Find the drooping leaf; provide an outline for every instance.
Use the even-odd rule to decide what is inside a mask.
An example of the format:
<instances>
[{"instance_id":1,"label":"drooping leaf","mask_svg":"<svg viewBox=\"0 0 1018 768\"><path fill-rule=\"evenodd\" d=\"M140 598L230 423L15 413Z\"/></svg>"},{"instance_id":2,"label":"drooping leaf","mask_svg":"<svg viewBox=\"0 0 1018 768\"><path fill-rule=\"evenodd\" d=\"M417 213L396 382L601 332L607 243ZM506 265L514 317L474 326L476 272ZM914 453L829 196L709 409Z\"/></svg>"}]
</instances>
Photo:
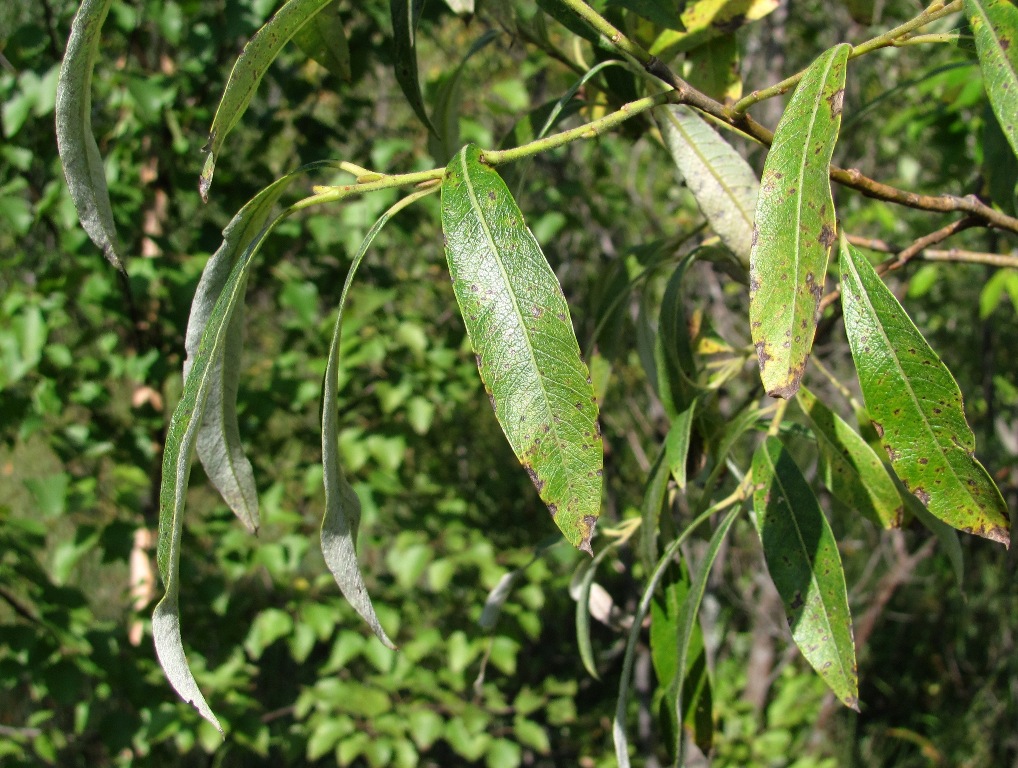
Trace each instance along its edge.
<instances>
[{"instance_id":1,"label":"drooping leaf","mask_svg":"<svg viewBox=\"0 0 1018 768\"><path fill-rule=\"evenodd\" d=\"M55 107L57 145L69 191L82 226L110 263L122 273L125 269L115 225L102 159L91 126L91 81L100 43L100 32L113 0L83 0L72 23L71 32L59 72Z\"/></svg>"},{"instance_id":2,"label":"drooping leaf","mask_svg":"<svg viewBox=\"0 0 1018 768\"><path fill-rule=\"evenodd\" d=\"M345 476L340 465L338 437L339 427L338 411L339 371L343 315L347 296L357 270L374 239L391 217L417 200L436 191L432 188L419 191L404 198L388 209L369 230L351 263L342 291L323 384L322 413L322 445L323 479L325 491L325 509L321 529L321 545L325 560L344 596L385 646L391 649L396 648L380 624L365 586L356 557L356 540L360 517L360 501Z\"/></svg>"},{"instance_id":3,"label":"drooping leaf","mask_svg":"<svg viewBox=\"0 0 1018 768\"><path fill-rule=\"evenodd\" d=\"M650 576L633 617L633 622L626 646L612 731L617 761L620 768L629 768L628 741L625 724L631 679L636 651L642 631L642 623L647 614L657 588L672 560L684 542L698 526L719 510L712 506L689 524L677 538L668 546ZM679 635L676 639L678 651L674 668L684 671L674 682L677 691L682 692L684 672L687 668L689 644L710 571L726 536L741 509L737 505L721 519L708 544L683 606L679 622ZM677 711L681 711L683 704L682 696L677 693L675 697ZM677 751L680 756L685 742L680 742Z\"/></svg>"},{"instance_id":4,"label":"drooping leaf","mask_svg":"<svg viewBox=\"0 0 1018 768\"><path fill-rule=\"evenodd\" d=\"M671 474L680 492L685 492L687 481L687 464L689 453L692 427L696 413L696 399L694 399L687 408L673 419L665 440L665 459Z\"/></svg>"},{"instance_id":5,"label":"drooping leaf","mask_svg":"<svg viewBox=\"0 0 1018 768\"><path fill-rule=\"evenodd\" d=\"M825 52L808 68L780 120L765 164L757 208L750 267L750 324L765 391L773 397L791 398L797 390L812 347L831 246L835 240L836 221L829 177L830 162L840 126L847 60L851 47L843 43Z\"/></svg>"},{"instance_id":6,"label":"drooping leaf","mask_svg":"<svg viewBox=\"0 0 1018 768\"><path fill-rule=\"evenodd\" d=\"M655 709L660 711L662 722L666 730L665 743L677 744L677 680L682 679L682 707L684 711L683 726L692 732L694 741L703 752L709 753L713 737L713 712L711 688L703 633L698 621L693 621L687 643L686 668L683 674L679 674L680 639L686 627L680 624L692 586L685 562L672 561L666 569L661 585L651 604L650 643L652 662L658 682Z\"/></svg>"},{"instance_id":7,"label":"drooping leaf","mask_svg":"<svg viewBox=\"0 0 1018 768\"><path fill-rule=\"evenodd\" d=\"M862 514L881 527L889 529L901 526L903 509L901 500L893 481L885 469L883 463L867 442L845 421L816 398L810 391L802 387L796 397L812 428L818 442L819 452L818 474L832 494L852 509Z\"/></svg>"},{"instance_id":8,"label":"drooping leaf","mask_svg":"<svg viewBox=\"0 0 1018 768\"><path fill-rule=\"evenodd\" d=\"M212 123L208 142L203 149L208 153L199 182L199 189L203 200L207 200L216 164L227 135L239 121L253 97L262 78L285 44L332 0L288 0L255 34L247 43L232 70Z\"/></svg>"},{"instance_id":9,"label":"drooping leaf","mask_svg":"<svg viewBox=\"0 0 1018 768\"><path fill-rule=\"evenodd\" d=\"M471 57L496 39L498 33L494 30L489 30L472 44L457 67L451 72L443 75L438 84L434 101L433 115L437 133L429 136L429 152L439 163L447 163L456 150L460 148L459 127L461 96L460 86L465 67Z\"/></svg>"},{"instance_id":10,"label":"drooping leaf","mask_svg":"<svg viewBox=\"0 0 1018 768\"><path fill-rule=\"evenodd\" d=\"M752 246L753 224L759 190L759 183L753 170L735 149L688 106L668 106L659 111L659 123L669 151L701 211L720 238L748 269Z\"/></svg>"},{"instance_id":11,"label":"drooping leaf","mask_svg":"<svg viewBox=\"0 0 1018 768\"><path fill-rule=\"evenodd\" d=\"M833 533L812 491L795 462L777 437L768 437L755 453L752 464L755 520L770 576L782 599L793 638L803 655L840 700L848 707L858 710L858 682L855 650L844 573Z\"/></svg>"},{"instance_id":12,"label":"drooping leaf","mask_svg":"<svg viewBox=\"0 0 1018 768\"><path fill-rule=\"evenodd\" d=\"M438 134L427 114L420 88L416 48L416 31L423 5L423 0L390 0L390 12L394 34L393 55L396 80L416 115L432 134Z\"/></svg>"},{"instance_id":13,"label":"drooping leaf","mask_svg":"<svg viewBox=\"0 0 1018 768\"><path fill-rule=\"evenodd\" d=\"M964 9L974 34L977 53L988 98L999 123L1013 150L1018 155L1018 8L1012 0L964 0Z\"/></svg>"},{"instance_id":14,"label":"drooping leaf","mask_svg":"<svg viewBox=\"0 0 1018 768\"><path fill-rule=\"evenodd\" d=\"M696 257L695 252L682 260L670 277L661 300L657 330L653 337L654 366L647 372L655 374L656 391L667 416L673 420L689 408L699 389L696 383L698 373L696 360L693 354L688 321L685 312L682 293L686 274Z\"/></svg>"},{"instance_id":15,"label":"drooping leaf","mask_svg":"<svg viewBox=\"0 0 1018 768\"><path fill-rule=\"evenodd\" d=\"M603 452L597 417L598 411L587 370L582 360L561 286L498 172L482 163L479 149L467 145L449 164L442 187L442 220L448 262L456 297L477 359L479 370L497 417L517 457L523 463L560 529L573 545L591 553L590 539L600 510Z\"/></svg>"},{"instance_id":16,"label":"drooping leaf","mask_svg":"<svg viewBox=\"0 0 1018 768\"><path fill-rule=\"evenodd\" d=\"M590 599L592 588L598 567L608 554L627 539L621 537L610 542L594 556L592 560L583 562L578 570L578 575L574 580L577 584L576 611L575 618L579 655L586 670L595 680L600 680L594 657L590 634Z\"/></svg>"},{"instance_id":17,"label":"drooping leaf","mask_svg":"<svg viewBox=\"0 0 1018 768\"><path fill-rule=\"evenodd\" d=\"M841 249L842 302L846 329L869 415L898 477L934 516L960 530L1009 545L1009 520L1006 505L995 483L974 455L975 438L965 418L961 390L948 370L863 255L842 238Z\"/></svg>"},{"instance_id":18,"label":"drooping leaf","mask_svg":"<svg viewBox=\"0 0 1018 768\"><path fill-rule=\"evenodd\" d=\"M687 3L681 14L682 28L674 30L666 28L650 46L650 53L668 61L679 53L692 50L718 37L730 35L745 23L761 19L780 6L779 0L700 0L692 3Z\"/></svg>"},{"instance_id":19,"label":"drooping leaf","mask_svg":"<svg viewBox=\"0 0 1018 768\"><path fill-rule=\"evenodd\" d=\"M316 61L341 80L348 82L352 78L350 51L344 24L340 12L341 0L332 0L320 12L315 15L300 29L295 33L293 40L305 54Z\"/></svg>"},{"instance_id":20,"label":"drooping leaf","mask_svg":"<svg viewBox=\"0 0 1018 768\"><path fill-rule=\"evenodd\" d=\"M224 339L222 356L212 362L208 375L209 382L204 414L196 438L197 453L210 480L230 508L250 530L257 531L259 524L258 500L252 468L241 443L236 411L236 404L243 336L243 304L235 308ZM235 215L223 232L223 242L206 264L192 303L185 340L186 357L183 376L186 381L212 313L235 265L245 250L262 230L269 215L279 198L297 177L291 174L278 180L261 191Z\"/></svg>"},{"instance_id":21,"label":"drooping leaf","mask_svg":"<svg viewBox=\"0 0 1018 768\"><path fill-rule=\"evenodd\" d=\"M640 555L645 568L651 568L659 557L658 540L660 521L668 506L668 496L667 491L670 474L664 446L662 446L649 472L645 486L641 508L642 523L640 529Z\"/></svg>"}]
</instances>

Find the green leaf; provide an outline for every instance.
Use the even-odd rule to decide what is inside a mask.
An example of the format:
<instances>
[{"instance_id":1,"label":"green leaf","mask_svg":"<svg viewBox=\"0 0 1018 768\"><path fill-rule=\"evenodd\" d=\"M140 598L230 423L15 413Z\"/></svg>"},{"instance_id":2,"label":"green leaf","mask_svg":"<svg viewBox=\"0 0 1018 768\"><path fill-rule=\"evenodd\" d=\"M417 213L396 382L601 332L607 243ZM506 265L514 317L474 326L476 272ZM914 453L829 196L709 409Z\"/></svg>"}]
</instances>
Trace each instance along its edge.
<instances>
[{"instance_id":1,"label":"green leaf","mask_svg":"<svg viewBox=\"0 0 1018 768\"><path fill-rule=\"evenodd\" d=\"M699 624L695 619L689 627L679 624L684 616L692 585L685 564L672 561L666 569L661 587L651 604L650 645L653 665L658 682L662 715L672 742L677 743L678 680L682 680L683 725L694 733L694 741L705 753L709 753L713 737L713 719L711 690L703 634ZM680 640L688 629L689 635L686 644L686 669L679 675Z\"/></svg>"},{"instance_id":2,"label":"green leaf","mask_svg":"<svg viewBox=\"0 0 1018 768\"><path fill-rule=\"evenodd\" d=\"M396 649L380 624L365 586L356 557L356 540L361 511L359 499L343 473L339 460L338 413L339 369L343 314L348 293L356 272L374 239L391 217L417 200L434 192L437 188L430 188L408 195L383 213L366 235L350 266L342 291L323 384L322 409L322 445L323 479L325 491L325 509L321 529L321 546L326 563L347 600L367 623L379 640L388 648Z\"/></svg>"},{"instance_id":3,"label":"green leaf","mask_svg":"<svg viewBox=\"0 0 1018 768\"><path fill-rule=\"evenodd\" d=\"M199 188L203 200L207 200L216 164L226 137L239 121L248 106L264 75L284 45L332 0L289 0L258 31L247 43L232 70L212 123L208 142L203 149L208 155L200 177Z\"/></svg>"},{"instance_id":4,"label":"green leaf","mask_svg":"<svg viewBox=\"0 0 1018 768\"><path fill-rule=\"evenodd\" d=\"M99 48L101 29L113 0L84 0L72 23L71 32L59 74L55 107L57 145L71 197L82 226L95 244L102 249L107 260L118 270L125 272L119 240L116 230L102 159L91 128L91 80Z\"/></svg>"},{"instance_id":5,"label":"green leaf","mask_svg":"<svg viewBox=\"0 0 1018 768\"><path fill-rule=\"evenodd\" d=\"M628 741L625 724L629 692L636 650L642 631L642 623L649 609L655 592L678 549L699 525L722 508L715 505L696 518L668 547L651 574L633 617L633 622L626 646L613 726L613 737L619 768L629 768ZM726 536L740 511L740 507L736 506L722 518L709 541L701 563L685 601L679 623L678 652L675 665L675 669L686 670L689 644L710 571ZM677 712L682 708L682 697L676 695ZM675 684L677 688L683 685L683 680L676 677ZM681 764L682 743L678 750Z\"/></svg>"},{"instance_id":6,"label":"green leaf","mask_svg":"<svg viewBox=\"0 0 1018 768\"><path fill-rule=\"evenodd\" d=\"M844 43L825 52L807 69L779 123L765 163L757 208L750 268L750 324L765 390L771 397L791 398L797 390L812 347L831 246L835 239L836 222L829 177L830 163L841 120L847 58L851 47Z\"/></svg>"},{"instance_id":7,"label":"green leaf","mask_svg":"<svg viewBox=\"0 0 1018 768\"><path fill-rule=\"evenodd\" d=\"M818 471L821 479L834 496L851 508L885 529L901 527L903 506L896 487L879 457L865 440L846 422L803 387L798 392L796 397L814 432L820 449Z\"/></svg>"},{"instance_id":8,"label":"green leaf","mask_svg":"<svg viewBox=\"0 0 1018 768\"><path fill-rule=\"evenodd\" d=\"M482 378L498 420L516 456L523 463L561 531L573 545L591 554L591 537L600 511L603 457L596 401L586 366L581 359L566 300L557 279L502 179L495 170L481 163L480 149L471 145L462 149L448 166L442 188L442 220L448 262L454 289Z\"/></svg>"},{"instance_id":9,"label":"green leaf","mask_svg":"<svg viewBox=\"0 0 1018 768\"><path fill-rule=\"evenodd\" d=\"M623 543L627 539L620 537L610 542L594 556L592 560L583 562L574 577L576 585L576 628L579 654L586 670L595 680L600 680L594 657L590 634L590 596L597 569L608 553Z\"/></svg>"},{"instance_id":10,"label":"green leaf","mask_svg":"<svg viewBox=\"0 0 1018 768\"><path fill-rule=\"evenodd\" d=\"M676 30L666 30L659 35L650 48L650 53L668 61L679 53L692 50L720 36L730 35L745 23L763 18L780 6L779 0L700 0L686 4L681 14L682 27Z\"/></svg>"},{"instance_id":11,"label":"green leaf","mask_svg":"<svg viewBox=\"0 0 1018 768\"><path fill-rule=\"evenodd\" d=\"M420 89L416 49L416 31L423 5L423 0L390 0L390 13L392 21L394 37L393 54L396 80L416 115L432 134L438 136L437 132L427 114Z\"/></svg>"},{"instance_id":12,"label":"green leaf","mask_svg":"<svg viewBox=\"0 0 1018 768\"><path fill-rule=\"evenodd\" d=\"M740 72L740 47L738 39L735 35L729 35L711 40L687 53L686 79L694 87L718 101L727 105L733 104L742 96L742 80Z\"/></svg>"},{"instance_id":13,"label":"green leaf","mask_svg":"<svg viewBox=\"0 0 1018 768\"><path fill-rule=\"evenodd\" d=\"M842 238L841 247L842 297L846 328L863 395L870 417L898 477L935 517L958 529L1009 545L1009 520L1006 506L993 480L974 456L975 438L965 418L961 393L957 383L864 256Z\"/></svg>"},{"instance_id":14,"label":"green leaf","mask_svg":"<svg viewBox=\"0 0 1018 768\"><path fill-rule=\"evenodd\" d=\"M222 354L212 362L208 375L208 392L203 415L196 439L197 453L210 480L230 508L251 531L256 532L259 526L258 498L252 468L241 444L237 420L236 405L244 327L242 303L234 310L223 341ZM238 212L223 231L223 242L206 264L193 300L186 333L184 375L186 381L217 302L238 260L263 229L268 216L280 197L297 177L293 173L278 180L261 191Z\"/></svg>"},{"instance_id":15,"label":"green leaf","mask_svg":"<svg viewBox=\"0 0 1018 768\"><path fill-rule=\"evenodd\" d=\"M858 710L858 684L855 650L844 574L834 535L813 493L791 456L776 437L769 437L755 452L752 465L755 519L769 573L783 601L793 638L803 655L841 701L850 708Z\"/></svg>"},{"instance_id":16,"label":"green leaf","mask_svg":"<svg viewBox=\"0 0 1018 768\"><path fill-rule=\"evenodd\" d=\"M977 53L988 98L999 123L1013 150L1018 154L1018 7L1010 0L964 0L964 10L974 33Z\"/></svg>"},{"instance_id":17,"label":"green leaf","mask_svg":"<svg viewBox=\"0 0 1018 768\"><path fill-rule=\"evenodd\" d=\"M331 0L328 5L318 13L293 36L293 40L306 55L319 63L331 73L343 81L349 82L352 77L350 51L343 20L340 14L341 0Z\"/></svg>"},{"instance_id":18,"label":"green leaf","mask_svg":"<svg viewBox=\"0 0 1018 768\"><path fill-rule=\"evenodd\" d=\"M685 492L687 483L687 467L691 438L691 432L695 414L697 401L694 399L686 410L674 417L664 443L665 449L665 460L680 492Z\"/></svg>"},{"instance_id":19,"label":"green leaf","mask_svg":"<svg viewBox=\"0 0 1018 768\"><path fill-rule=\"evenodd\" d=\"M662 297L658 318L657 333L653 334L653 367L648 369L648 374L653 373L657 393L669 419L674 419L688 409L696 395L697 366L691 345L690 334L682 296L683 283L687 271L696 258L695 254L690 254L678 265L669 279Z\"/></svg>"},{"instance_id":20,"label":"green leaf","mask_svg":"<svg viewBox=\"0 0 1018 768\"><path fill-rule=\"evenodd\" d=\"M496 30L489 30L472 44L455 70L442 76L437 87L433 112L438 134L429 136L429 152L437 162L446 164L460 146L459 127L461 96L460 82L467 63L471 57L497 38L498 34Z\"/></svg>"},{"instance_id":21,"label":"green leaf","mask_svg":"<svg viewBox=\"0 0 1018 768\"><path fill-rule=\"evenodd\" d=\"M759 191L759 183L752 168L723 138L688 106L669 106L659 112L659 123L668 148L674 161L701 211L722 241L748 268L752 244L754 215Z\"/></svg>"}]
</instances>

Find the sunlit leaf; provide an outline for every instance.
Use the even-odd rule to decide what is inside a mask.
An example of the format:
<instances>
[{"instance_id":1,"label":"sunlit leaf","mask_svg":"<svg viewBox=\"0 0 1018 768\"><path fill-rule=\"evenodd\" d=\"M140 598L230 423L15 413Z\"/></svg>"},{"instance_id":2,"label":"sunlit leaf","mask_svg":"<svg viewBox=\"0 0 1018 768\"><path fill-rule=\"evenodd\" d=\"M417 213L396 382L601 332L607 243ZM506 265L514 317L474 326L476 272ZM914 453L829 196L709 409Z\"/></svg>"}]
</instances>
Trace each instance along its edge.
<instances>
[{"instance_id":1,"label":"sunlit leaf","mask_svg":"<svg viewBox=\"0 0 1018 768\"><path fill-rule=\"evenodd\" d=\"M735 149L688 106L670 106L658 112L659 123L668 148L681 174L701 211L720 238L748 269L753 235L753 224L760 184L753 170Z\"/></svg>"},{"instance_id":2,"label":"sunlit leaf","mask_svg":"<svg viewBox=\"0 0 1018 768\"><path fill-rule=\"evenodd\" d=\"M448 165L442 188L442 223L453 286L483 381L499 422L513 450L525 467L560 529L573 545L591 553L590 539L600 511L603 455L597 408L586 366L582 361L562 289L503 181L494 169L482 164L478 148L468 145Z\"/></svg>"},{"instance_id":3,"label":"sunlit leaf","mask_svg":"<svg viewBox=\"0 0 1018 768\"><path fill-rule=\"evenodd\" d=\"M342 0L333 0L295 33L293 40L305 54L316 61L341 80L350 81L352 76L349 44L340 10Z\"/></svg>"},{"instance_id":4,"label":"sunlit leaf","mask_svg":"<svg viewBox=\"0 0 1018 768\"><path fill-rule=\"evenodd\" d=\"M445 0L446 3L453 12L460 15L472 15L475 11L475 0Z\"/></svg>"},{"instance_id":5,"label":"sunlit leaf","mask_svg":"<svg viewBox=\"0 0 1018 768\"><path fill-rule=\"evenodd\" d=\"M858 679L853 636L844 573L834 535L812 491L794 461L777 438L769 436L754 454L752 470L755 489L753 498L756 524L770 576L782 599L793 638L803 655L840 700L848 707L858 710Z\"/></svg>"},{"instance_id":6,"label":"sunlit leaf","mask_svg":"<svg viewBox=\"0 0 1018 768\"><path fill-rule=\"evenodd\" d=\"M901 500L894 483L879 457L865 440L845 421L816 398L810 391L803 387L797 394L797 399L807 417L817 439L819 451L818 474L831 493L849 507L884 528L895 528L901 525L903 509Z\"/></svg>"},{"instance_id":7,"label":"sunlit leaf","mask_svg":"<svg viewBox=\"0 0 1018 768\"><path fill-rule=\"evenodd\" d=\"M91 80L101 38L101 28L113 0L84 0L72 23L71 32L59 74L55 107L57 145L70 194L82 226L110 263L121 272L125 270L115 224L103 164L91 127Z\"/></svg>"},{"instance_id":8,"label":"sunlit leaf","mask_svg":"<svg viewBox=\"0 0 1018 768\"><path fill-rule=\"evenodd\" d=\"M416 115L432 134L438 134L428 116L423 100L419 79L416 46L416 31L423 5L423 0L390 0L390 11L394 35L393 56L396 80Z\"/></svg>"},{"instance_id":9,"label":"sunlit leaf","mask_svg":"<svg viewBox=\"0 0 1018 768\"><path fill-rule=\"evenodd\" d=\"M835 242L836 222L829 177L830 163L841 120L847 58L851 47L843 43L825 52L807 69L780 121L766 159L757 208L750 268L750 324L765 391L773 397L791 398L798 388L812 347L831 246Z\"/></svg>"},{"instance_id":10,"label":"sunlit leaf","mask_svg":"<svg viewBox=\"0 0 1018 768\"><path fill-rule=\"evenodd\" d=\"M696 413L696 402L694 398L686 410L674 417L665 439L665 459L671 474L680 492L685 492L687 481L687 464L689 453L692 427Z\"/></svg>"},{"instance_id":11,"label":"sunlit leaf","mask_svg":"<svg viewBox=\"0 0 1018 768\"><path fill-rule=\"evenodd\" d=\"M360 517L360 501L347 480L340 465L338 435L339 429L338 408L339 374L343 312L347 296L357 270L374 239L391 217L418 199L434 192L432 187L407 196L388 209L369 230L352 261L342 291L324 379L322 402L322 445L323 479L325 491L325 511L321 528L321 544L326 563L347 600L367 623L381 642L391 649L396 649L379 622L362 577L356 556L356 540Z\"/></svg>"},{"instance_id":12,"label":"sunlit leaf","mask_svg":"<svg viewBox=\"0 0 1018 768\"><path fill-rule=\"evenodd\" d=\"M236 125L246 110L264 75L286 43L332 0L289 0L258 31L247 43L232 70L211 126L209 139L204 149L208 154L199 183L199 190L203 199L207 199L216 164L227 135Z\"/></svg>"},{"instance_id":13,"label":"sunlit leaf","mask_svg":"<svg viewBox=\"0 0 1018 768\"><path fill-rule=\"evenodd\" d=\"M680 52L691 50L721 36L728 36L745 23L761 19L780 6L779 0L699 0L686 4L681 14L682 29L676 30L667 29L659 35L650 48L650 53L667 61Z\"/></svg>"},{"instance_id":14,"label":"sunlit leaf","mask_svg":"<svg viewBox=\"0 0 1018 768\"><path fill-rule=\"evenodd\" d=\"M1000 125L1014 152L1018 155L1018 8L1012 0L964 0L964 10L974 33L977 53L988 98Z\"/></svg>"},{"instance_id":15,"label":"sunlit leaf","mask_svg":"<svg viewBox=\"0 0 1018 768\"><path fill-rule=\"evenodd\" d=\"M948 370L863 255L842 238L841 249L842 299L846 328L863 395L870 417L897 475L934 516L960 530L1009 545L1009 520L1006 505L992 479L974 455L975 438L965 418L961 390Z\"/></svg>"}]
</instances>

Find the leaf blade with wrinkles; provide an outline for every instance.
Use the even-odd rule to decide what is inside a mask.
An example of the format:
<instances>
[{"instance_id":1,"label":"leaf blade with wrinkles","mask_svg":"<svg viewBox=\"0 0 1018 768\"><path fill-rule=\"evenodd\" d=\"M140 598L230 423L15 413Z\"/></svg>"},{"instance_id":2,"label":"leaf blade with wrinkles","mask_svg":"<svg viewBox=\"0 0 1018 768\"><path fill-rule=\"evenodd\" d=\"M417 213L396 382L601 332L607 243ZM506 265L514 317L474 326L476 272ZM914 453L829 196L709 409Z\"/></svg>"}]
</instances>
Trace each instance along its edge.
<instances>
[{"instance_id":1,"label":"leaf blade with wrinkles","mask_svg":"<svg viewBox=\"0 0 1018 768\"><path fill-rule=\"evenodd\" d=\"M71 197L83 228L113 266L121 272L125 272L102 160L91 126L91 80L100 42L101 29L113 0L84 0L75 16L64 57L59 71L55 107L58 150Z\"/></svg>"},{"instance_id":2,"label":"leaf blade with wrinkles","mask_svg":"<svg viewBox=\"0 0 1018 768\"><path fill-rule=\"evenodd\" d=\"M753 498L756 524L770 576L782 599L793 638L803 655L840 700L848 707L858 710L858 675L844 572L834 535L812 491L795 462L777 437L768 437L754 454L752 468L755 489Z\"/></svg>"},{"instance_id":3,"label":"leaf blade with wrinkles","mask_svg":"<svg viewBox=\"0 0 1018 768\"><path fill-rule=\"evenodd\" d=\"M258 501L252 468L240 441L236 404L243 333L243 305L235 309L224 340L224 356L213 363L204 416L196 438L197 453L209 478L233 512L251 531L257 531L259 524ZM185 339L186 356L183 375L186 381L210 317L234 266L246 248L262 229L273 207L295 178L290 174L278 180L258 193L230 222L224 230L222 244L205 266L192 303Z\"/></svg>"},{"instance_id":4,"label":"leaf blade with wrinkles","mask_svg":"<svg viewBox=\"0 0 1018 768\"><path fill-rule=\"evenodd\" d=\"M903 513L903 506L896 487L879 457L865 440L840 417L821 402L804 387L795 395L812 428L820 450L818 473L827 487L839 500L885 529L900 527Z\"/></svg>"},{"instance_id":5,"label":"leaf blade with wrinkles","mask_svg":"<svg viewBox=\"0 0 1018 768\"><path fill-rule=\"evenodd\" d=\"M322 413L322 445L323 479L325 490L325 509L320 534L322 551L326 562L345 598L370 627L375 635L387 648L396 649L380 624L365 586L356 557L356 539L360 516L360 501L343 473L339 460L338 433L339 429L338 414L339 368L343 312L347 296L357 270L375 237L394 214L422 197L435 192L434 187L409 195L392 206L379 218L366 235L351 264L341 293L339 310L334 328L323 386Z\"/></svg>"},{"instance_id":6,"label":"leaf blade with wrinkles","mask_svg":"<svg viewBox=\"0 0 1018 768\"><path fill-rule=\"evenodd\" d=\"M688 106L669 106L660 112L659 123L670 153L700 209L718 236L748 268L752 242L753 224L759 190L759 181L749 164L712 128Z\"/></svg>"},{"instance_id":7,"label":"leaf blade with wrinkles","mask_svg":"<svg viewBox=\"0 0 1018 768\"><path fill-rule=\"evenodd\" d=\"M427 113L420 87L416 48L416 31L423 5L423 0L390 0L390 12L394 35L393 54L396 80L414 112L422 122L434 136L438 134Z\"/></svg>"},{"instance_id":8,"label":"leaf blade with wrinkles","mask_svg":"<svg viewBox=\"0 0 1018 768\"><path fill-rule=\"evenodd\" d=\"M1006 505L990 475L974 456L975 438L965 418L961 391L950 373L864 256L842 238L841 244L842 296L846 330L867 410L895 471L908 490L924 503L931 514L953 527L1009 546L1010 526Z\"/></svg>"},{"instance_id":9,"label":"leaf blade with wrinkles","mask_svg":"<svg viewBox=\"0 0 1018 768\"><path fill-rule=\"evenodd\" d=\"M750 325L765 390L771 397L790 398L796 393L812 347L831 246L835 239L836 222L829 176L830 162L840 126L847 59L851 47L843 43L822 54L805 72L777 127L765 164L757 207L750 266Z\"/></svg>"},{"instance_id":10,"label":"leaf blade with wrinkles","mask_svg":"<svg viewBox=\"0 0 1018 768\"><path fill-rule=\"evenodd\" d=\"M494 169L482 164L479 148L467 145L450 161L442 187L442 223L450 272L460 311L498 420L517 457L524 465L561 531L571 543L590 554L593 530L600 511L603 453L594 394L569 317L569 309L557 279L505 184Z\"/></svg>"},{"instance_id":11,"label":"leaf blade with wrinkles","mask_svg":"<svg viewBox=\"0 0 1018 768\"><path fill-rule=\"evenodd\" d=\"M204 149L208 154L199 182L199 190L203 199L207 201L217 160L227 135L239 121L246 110L265 73L287 42L332 0L288 0L255 34L244 47L231 72L213 120L208 141Z\"/></svg>"},{"instance_id":12,"label":"leaf blade with wrinkles","mask_svg":"<svg viewBox=\"0 0 1018 768\"><path fill-rule=\"evenodd\" d=\"M1018 7L1008 0L964 0L964 10L974 33L977 54L988 98L999 123L1013 150L1018 156Z\"/></svg>"}]
</instances>

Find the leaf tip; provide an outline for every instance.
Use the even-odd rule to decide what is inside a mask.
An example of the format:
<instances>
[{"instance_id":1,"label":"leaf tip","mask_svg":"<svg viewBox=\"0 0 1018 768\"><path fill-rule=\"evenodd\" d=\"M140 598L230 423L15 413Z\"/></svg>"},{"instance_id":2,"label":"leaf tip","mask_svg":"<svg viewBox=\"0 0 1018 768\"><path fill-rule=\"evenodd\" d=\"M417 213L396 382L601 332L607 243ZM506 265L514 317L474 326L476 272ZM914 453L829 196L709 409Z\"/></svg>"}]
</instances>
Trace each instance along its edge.
<instances>
[{"instance_id":1,"label":"leaf tip","mask_svg":"<svg viewBox=\"0 0 1018 768\"><path fill-rule=\"evenodd\" d=\"M579 550L587 553L588 555L593 556L591 541L597 521L597 517L592 515L588 515L583 517L583 526L584 532L580 542L577 546Z\"/></svg>"}]
</instances>

